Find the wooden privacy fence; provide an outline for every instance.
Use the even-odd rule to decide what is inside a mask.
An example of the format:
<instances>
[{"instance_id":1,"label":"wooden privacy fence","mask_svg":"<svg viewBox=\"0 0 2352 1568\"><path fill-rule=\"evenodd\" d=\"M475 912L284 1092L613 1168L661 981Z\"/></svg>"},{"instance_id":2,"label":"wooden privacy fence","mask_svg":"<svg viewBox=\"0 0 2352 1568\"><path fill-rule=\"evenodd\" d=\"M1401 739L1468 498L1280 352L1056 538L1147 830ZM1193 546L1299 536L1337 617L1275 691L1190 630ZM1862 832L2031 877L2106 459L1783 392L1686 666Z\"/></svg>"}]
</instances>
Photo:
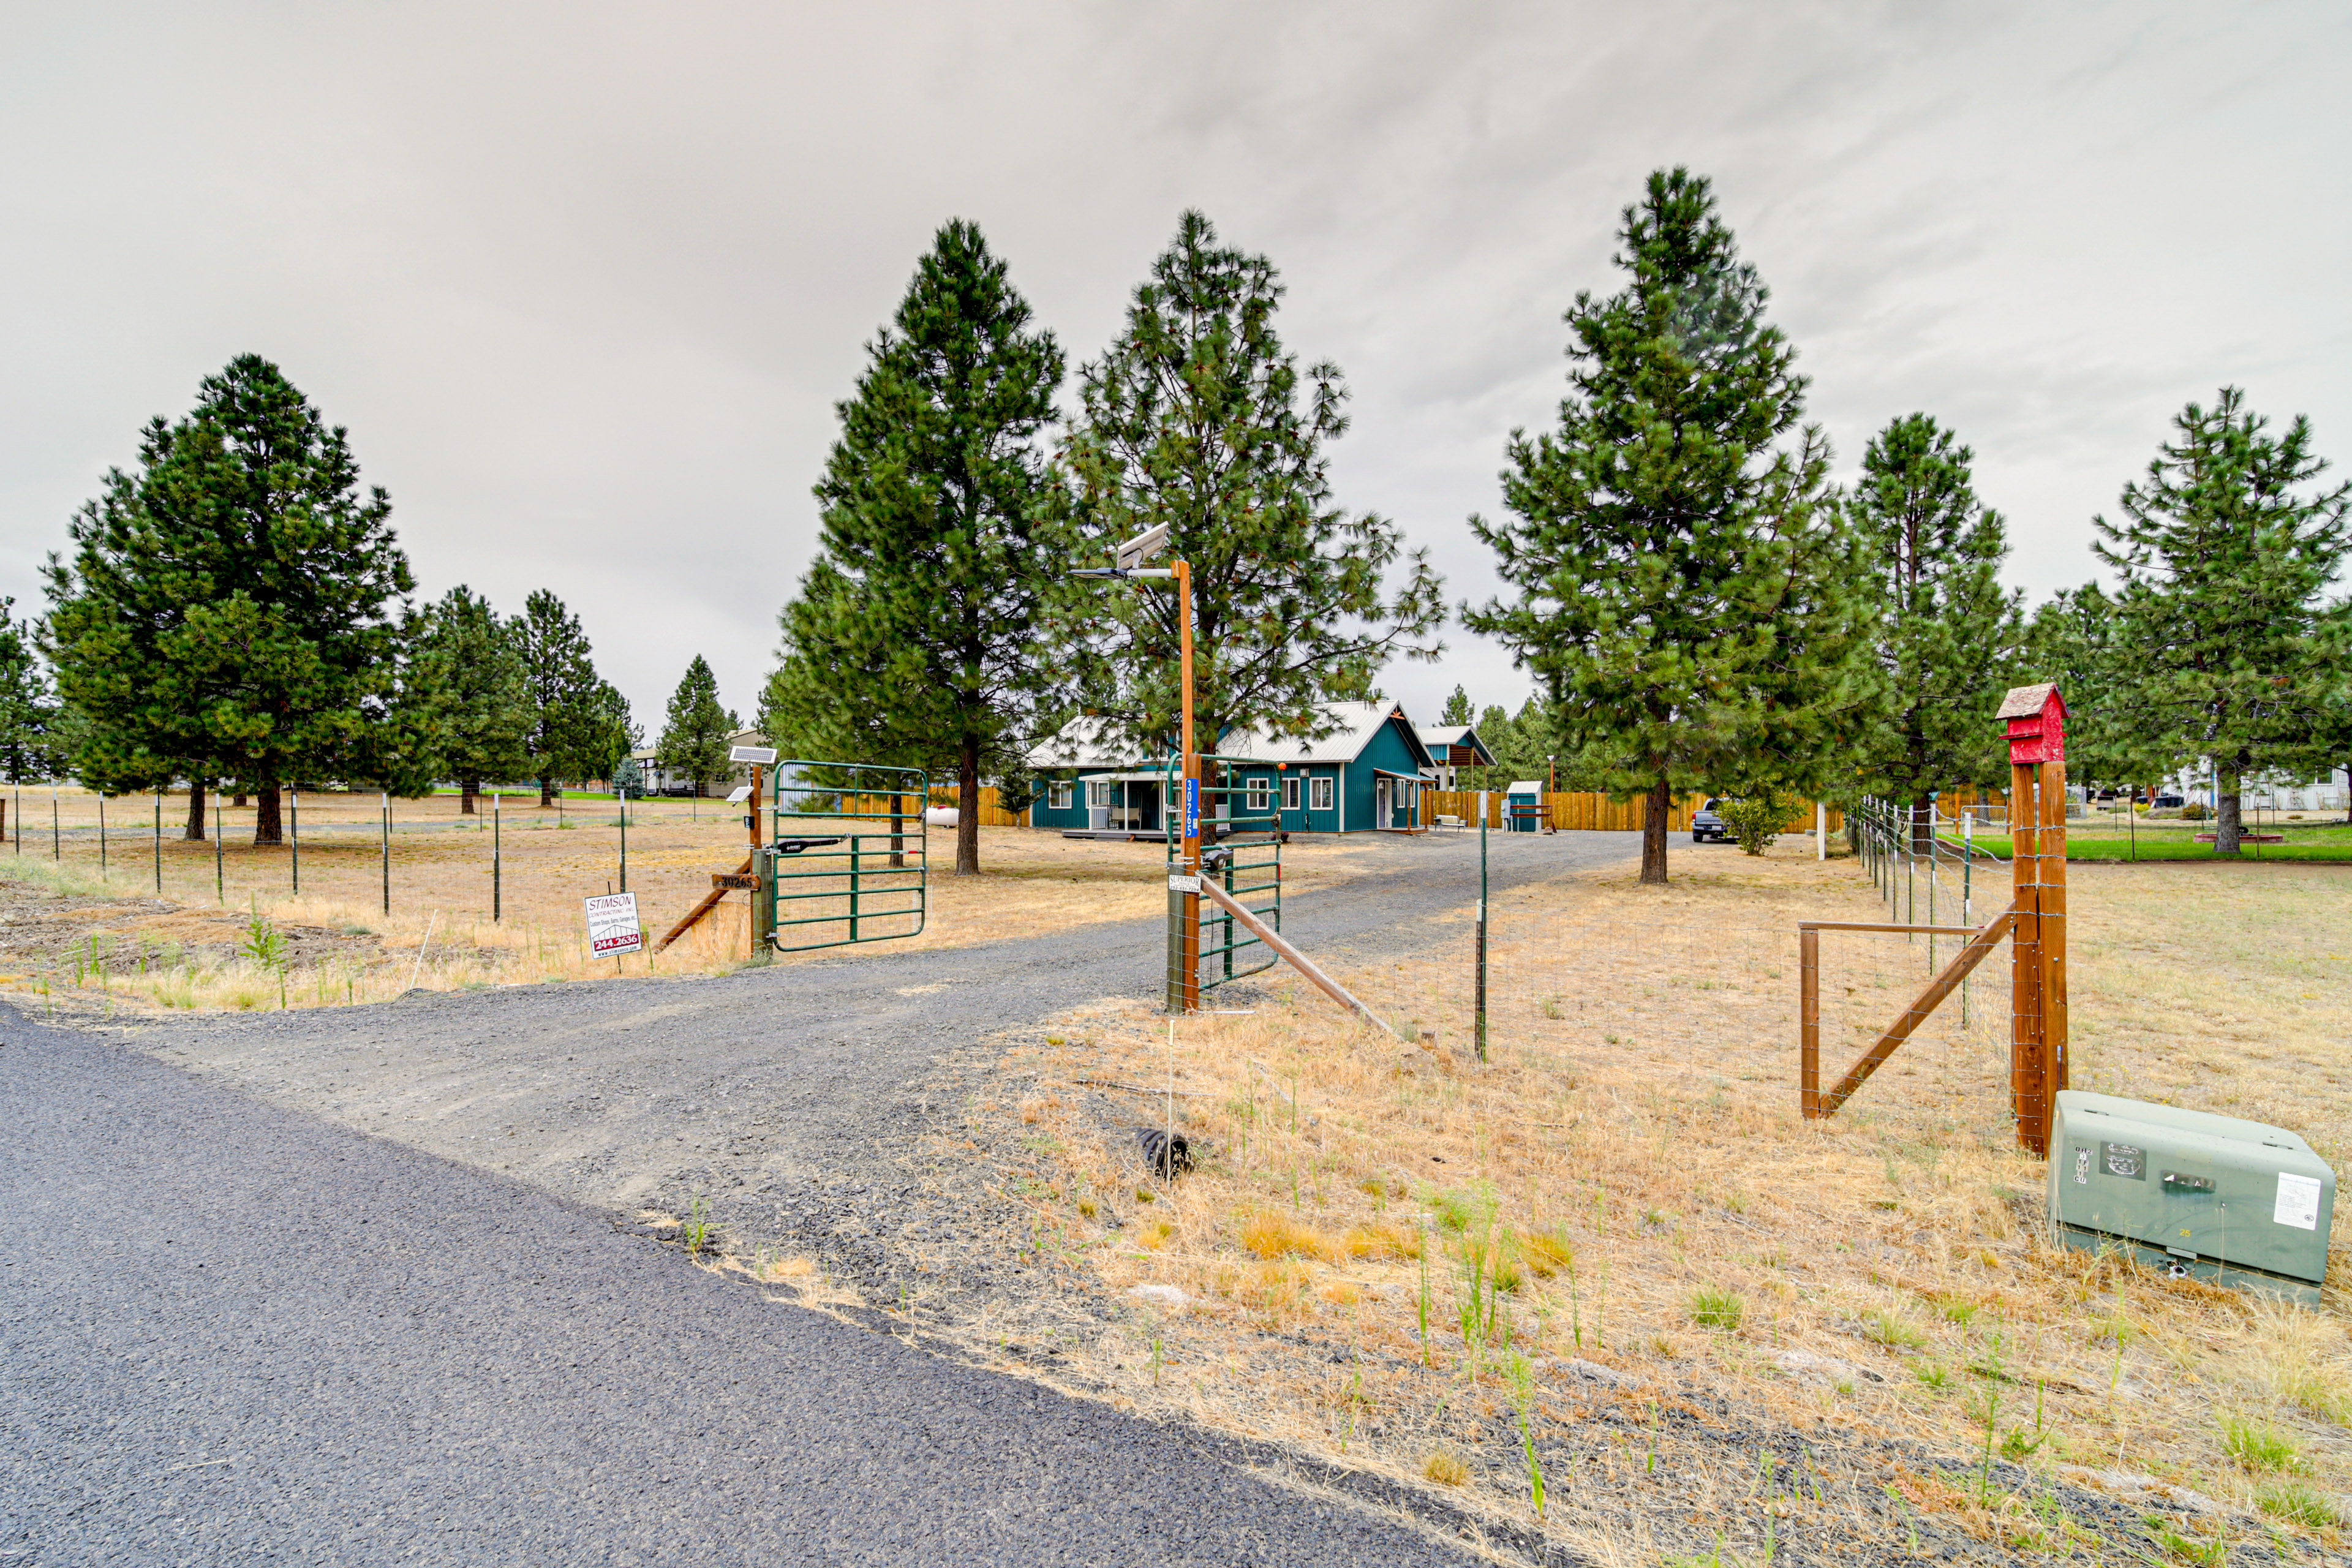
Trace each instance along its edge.
<instances>
[{"instance_id":1,"label":"wooden privacy fence","mask_svg":"<svg viewBox=\"0 0 2352 1568\"><path fill-rule=\"evenodd\" d=\"M1621 800L1601 792L1547 792L1541 795L1550 826L1561 830L1639 831L1646 825L1648 801L1644 795ZM1424 790L1422 794L1422 822L1431 826L1438 816L1455 816L1475 825L1480 792ZM1668 816L1669 832L1688 831L1693 816L1707 796L1691 794L1675 801ZM1793 813L1782 832L1809 831L1814 825L1814 804L1808 801ZM1504 792L1486 792L1491 825L1500 828L1507 820ZM1836 807L1829 808L1829 828L1833 832L1843 830L1843 814Z\"/></svg>"},{"instance_id":2,"label":"wooden privacy fence","mask_svg":"<svg viewBox=\"0 0 2352 1568\"><path fill-rule=\"evenodd\" d=\"M1561 830L1639 831L1645 824L1648 802L1645 796L1619 801L1601 792L1549 792L1540 796L1552 826ZM1421 791L1421 820L1427 826L1439 816L1457 816L1473 825L1476 820L1478 791ZM1028 826L1028 814L1003 810L998 787L985 784L981 791L980 825L985 826ZM1668 816L1668 831L1687 832L1694 814L1707 797L1693 794L1676 800ZM1814 826L1813 803L1804 802L1781 830L1788 833L1808 831ZM1501 830L1508 817L1503 792L1487 792L1491 826ZM930 792L930 805L955 805L955 787L934 785ZM887 814L889 808L886 797L861 800L854 809ZM1827 814L1831 832L1843 831L1843 813L1833 805ZM910 796L905 803L910 816L916 805Z\"/></svg>"}]
</instances>

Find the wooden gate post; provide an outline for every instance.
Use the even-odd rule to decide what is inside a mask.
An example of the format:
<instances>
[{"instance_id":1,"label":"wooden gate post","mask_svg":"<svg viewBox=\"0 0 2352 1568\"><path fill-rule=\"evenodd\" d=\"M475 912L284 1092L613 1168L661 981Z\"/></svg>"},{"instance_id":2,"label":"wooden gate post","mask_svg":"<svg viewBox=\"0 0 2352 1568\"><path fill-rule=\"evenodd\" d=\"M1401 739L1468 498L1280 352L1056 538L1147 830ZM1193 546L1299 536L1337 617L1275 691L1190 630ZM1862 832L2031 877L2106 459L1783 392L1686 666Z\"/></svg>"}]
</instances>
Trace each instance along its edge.
<instances>
[{"instance_id":1,"label":"wooden gate post","mask_svg":"<svg viewBox=\"0 0 2352 1568\"><path fill-rule=\"evenodd\" d=\"M2055 1094L2068 1084L2064 963L2065 841L2064 702L2054 685L2045 683L2009 689L1996 716L2006 722L2011 763L2011 817L2013 878L2011 1079L2012 1112L2021 1146L2045 1156Z\"/></svg>"}]
</instances>

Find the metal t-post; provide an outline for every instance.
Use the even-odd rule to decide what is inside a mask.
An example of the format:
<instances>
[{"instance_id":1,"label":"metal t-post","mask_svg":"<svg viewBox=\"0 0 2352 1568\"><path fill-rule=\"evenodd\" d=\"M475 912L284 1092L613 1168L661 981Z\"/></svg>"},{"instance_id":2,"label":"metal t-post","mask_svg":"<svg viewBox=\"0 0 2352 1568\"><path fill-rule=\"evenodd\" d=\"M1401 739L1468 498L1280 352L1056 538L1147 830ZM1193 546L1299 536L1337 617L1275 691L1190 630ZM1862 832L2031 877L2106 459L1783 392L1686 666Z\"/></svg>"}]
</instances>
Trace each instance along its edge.
<instances>
[{"instance_id":1,"label":"metal t-post","mask_svg":"<svg viewBox=\"0 0 2352 1568\"><path fill-rule=\"evenodd\" d=\"M1482 1064L1487 1060L1488 1023L1487 996L1488 953L1488 795L1482 791L1479 797L1480 868L1481 875L1475 933L1475 1049L1477 1058Z\"/></svg>"},{"instance_id":2,"label":"metal t-post","mask_svg":"<svg viewBox=\"0 0 2352 1568\"><path fill-rule=\"evenodd\" d=\"M499 794L493 792L493 913L494 923L499 922L502 914L501 814Z\"/></svg>"},{"instance_id":3,"label":"metal t-post","mask_svg":"<svg viewBox=\"0 0 2352 1568\"><path fill-rule=\"evenodd\" d=\"M388 792L384 792L380 798L382 900L383 913L388 917L391 910L389 869L389 840L391 818Z\"/></svg>"},{"instance_id":4,"label":"metal t-post","mask_svg":"<svg viewBox=\"0 0 2352 1568\"><path fill-rule=\"evenodd\" d=\"M291 884L291 891L299 897L299 790L289 785L288 790Z\"/></svg>"},{"instance_id":5,"label":"metal t-post","mask_svg":"<svg viewBox=\"0 0 2352 1568\"><path fill-rule=\"evenodd\" d=\"M225 904L225 876L223 837L223 819L220 792L216 785L214 794L215 820L214 826L214 839L215 850L216 901Z\"/></svg>"},{"instance_id":6,"label":"metal t-post","mask_svg":"<svg viewBox=\"0 0 2352 1568\"><path fill-rule=\"evenodd\" d=\"M100 791L98 798L99 819L100 844L100 860L101 882L105 879L108 864L107 829L104 807L107 797L105 792Z\"/></svg>"},{"instance_id":7,"label":"metal t-post","mask_svg":"<svg viewBox=\"0 0 2352 1568\"><path fill-rule=\"evenodd\" d=\"M625 788L620 788L618 792L619 823L619 891L627 892L626 864L626 837L628 822L627 801Z\"/></svg>"},{"instance_id":8,"label":"metal t-post","mask_svg":"<svg viewBox=\"0 0 2352 1568\"><path fill-rule=\"evenodd\" d=\"M155 795L153 851L155 889L159 898L163 891L163 874L161 851L162 833L163 795L159 790Z\"/></svg>"},{"instance_id":9,"label":"metal t-post","mask_svg":"<svg viewBox=\"0 0 2352 1568\"><path fill-rule=\"evenodd\" d=\"M61 862L61 829L57 785L53 781L52 791L53 845L53 860Z\"/></svg>"}]
</instances>

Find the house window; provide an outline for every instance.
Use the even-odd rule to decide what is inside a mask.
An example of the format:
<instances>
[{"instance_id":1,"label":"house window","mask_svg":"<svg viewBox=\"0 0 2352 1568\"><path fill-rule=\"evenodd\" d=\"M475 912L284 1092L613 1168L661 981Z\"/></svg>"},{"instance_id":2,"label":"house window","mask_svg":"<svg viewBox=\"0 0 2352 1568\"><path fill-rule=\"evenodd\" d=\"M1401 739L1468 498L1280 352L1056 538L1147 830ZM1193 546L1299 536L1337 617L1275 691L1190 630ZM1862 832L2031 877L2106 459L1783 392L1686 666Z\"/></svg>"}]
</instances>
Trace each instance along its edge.
<instances>
[{"instance_id":1,"label":"house window","mask_svg":"<svg viewBox=\"0 0 2352 1568\"><path fill-rule=\"evenodd\" d=\"M1245 795L1245 809L1252 814L1263 814L1268 810L1270 803L1270 781L1262 776L1251 777L1246 783Z\"/></svg>"},{"instance_id":2,"label":"house window","mask_svg":"<svg viewBox=\"0 0 2352 1568\"><path fill-rule=\"evenodd\" d=\"M1070 809L1074 792L1072 784L1068 781L1056 781L1050 783L1048 790L1048 806L1050 810L1061 811Z\"/></svg>"},{"instance_id":3,"label":"house window","mask_svg":"<svg viewBox=\"0 0 2352 1568\"><path fill-rule=\"evenodd\" d=\"M1110 784L1107 780L1090 779L1087 782L1088 805L1090 808L1108 807L1110 802Z\"/></svg>"},{"instance_id":4,"label":"house window","mask_svg":"<svg viewBox=\"0 0 2352 1568\"><path fill-rule=\"evenodd\" d=\"M1334 780L1327 775L1313 777L1310 781L1310 809L1318 812L1328 812L1334 809Z\"/></svg>"},{"instance_id":5,"label":"house window","mask_svg":"<svg viewBox=\"0 0 2352 1568\"><path fill-rule=\"evenodd\" d=\"M1290 812L1300 810L1300 779L1295 776L1284 778L1282 784L1283 797L1283 810Z\"/></svg>"}]
</instances>

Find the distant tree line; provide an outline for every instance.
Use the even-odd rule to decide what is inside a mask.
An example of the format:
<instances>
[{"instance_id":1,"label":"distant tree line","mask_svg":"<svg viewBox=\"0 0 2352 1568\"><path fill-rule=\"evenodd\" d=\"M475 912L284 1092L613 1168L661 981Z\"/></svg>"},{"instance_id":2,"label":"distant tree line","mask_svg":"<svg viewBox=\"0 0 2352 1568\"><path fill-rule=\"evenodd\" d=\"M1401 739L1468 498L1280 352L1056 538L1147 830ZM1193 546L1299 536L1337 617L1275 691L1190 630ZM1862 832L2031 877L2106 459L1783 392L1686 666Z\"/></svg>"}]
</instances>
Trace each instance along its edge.
<instances>
[{"instance_id":1,"label":"distant tree line","mask_svg":"<svg viewBox=\"0 0 2352 1568\"><path fill-rule=\"evenodd\" d=\"M69 548L48 557L47 616L27 626L0 600L0 767L11 783L68 774L104 792L188 788L187 837L203 839L209 791L255 797L257 844L281 842L283 791L306 783L420 795L442 779L460 785L460 812L472 815L482 784L535 779L547 804L561 780L611 776L639 740L625 699L595 671L587 637L559 599L542 590L509 619L464 584L423 607L383 489L362 489L346 430L329 425L274 363L247 354L203 382L190 415L148 425L133 468L113 470L68 525Z\"/></svg>"},{"instance_id":2,"label":"distant tree line","mask_svg":"<svg viewBox=\"0 0 2352 1568\"><path fill-rule=\"evenodd\" d=\"M1903 801L1924 836L1933 791L2007 781L1994 708L2006 686L2053 679L2068 697L2072 776L2094 785L2147 784L2201 764L2217 782L2219 851L2235 852L2247 782L2352 763L2352 602L2341 596L2352 488L2326 485L2307 420L2275 432L2235 387L2188 408L2094 547L2116 584L2065 591L2032 611L2000 583L2008 524L1976 494L1971 449L1926 412L1890 419L1840 484L1795 353L1703 177L1657 171L1618 228L1616 291L1579 293L1567 312L1569 384L1552 427L1507 438L1500 514L1470 519L1505 586L1460 619L1508 648L1537 689L1515 713L1490 704L1475 720L1498 763L1464 780L1485 787L1528 777L1664 804L1687 792ZM1335 704L1371 699L1387 659L1438 658L1447 610L1441 578L1389 519L1337 503L1328 451L1349 427L1340 368L1294 354L1277 331L1281 275L1189 211L1062 408L1069 362L972 223L945 224L868 349L818 482L819 547L779 617L782 638L754 721L786 756L915 766L955 781L958 871L977 871L982 783L1025 805L1034 748L1081 718L1140 760L1173 750L1179 728L1177 603L1165 580L1074 580L1129 536L1161 525L1192 572L1196 736L1205 751L1234 728L1293 739L1328 734ZM269 363L247 355L205 382L187 417L146 427L134 469L111 472L47 566L47 613L27 624L0 599L0 770L19 780L69 772L102 790L190 785L188 833L200 837L208 788L256 795L257 840L277 840L281 791L301 780L414 791L453 780L467 813L485 783L634 777L640 733L565 605L542 590L508 618L465 585L422 607L382 489L362 489L349 444ZM699 787L724 777L736 720L698 655L669 701L656 755ZM1642 879L1666 879L1665 811L1650 813ZM1445 719L1471 722L1472 699L1458 687Z\"/></svg>"},{"instance_id":3,"label":"distant tree line","mask_svg":"<svg viewBox=\"0 0 2352 1568\"><path fill-rule=\"evenodd\" d=\"M2247 778L2352 761L2352 612L2336 592L2347 543L2346 489L2322 488L2305 421L2274 437L2232 388L2210 410L2193 405L2097 548L2121 587L2065 592L2032 613L2000 582L2008 523L1976 494L1971 449L1928 413L1899 416L1869 439L1852 481L1833 484L1830 444L1804 415L1809 383L1704 178L1680 169L1654 173L1618 229L1619 289L1579 294L1568 312L1570 384L1554 428L1509 437L1500 518L1470 520L1494 554L1507 591L1460 617L1508 647L1538 689L1515 714L1489 705L1474 721L1498 761L1463 778L1475 788L1531 777L1664 804L1684 792L1899 800L1924 837L1935 791L2008 780L1995 708L2008 685L2057 679L2073 708L2073 776L2096 784L2150 780L2202 761L2218 774L2222 853L2237 848L2238 794ZM759 722L790 752L930 768L958 782L958 869L978 869L978 790L992 776L1015 809L1032 796L1031 749L1081 716L1149 756L1175 745L1179 622L1163 584L1071 580L1072 566L1105 564L1115 542L1162 523L1192 571L1197 731L1204 750L1231 724L1286 737L1321 734L1333 704L1369 698L1386 658L1438 657L1442 583L1386 519L1333 502L1327 447L1347 431L1345 381L1328 361L1301 366L1275 330L1283 285L1268 258L1222 245L1205 216L1187 212L1102 355L1078 368L1075 409L1056 407L1066 360L971 223L943 226L854 388L817 489L820 549L780 618L783 637ZM1665 810L1650 813L1642 879L1666 879ZM1458 687L1444 721L1473 722L1472 699Z\"/></svg>"}]
</instances>

